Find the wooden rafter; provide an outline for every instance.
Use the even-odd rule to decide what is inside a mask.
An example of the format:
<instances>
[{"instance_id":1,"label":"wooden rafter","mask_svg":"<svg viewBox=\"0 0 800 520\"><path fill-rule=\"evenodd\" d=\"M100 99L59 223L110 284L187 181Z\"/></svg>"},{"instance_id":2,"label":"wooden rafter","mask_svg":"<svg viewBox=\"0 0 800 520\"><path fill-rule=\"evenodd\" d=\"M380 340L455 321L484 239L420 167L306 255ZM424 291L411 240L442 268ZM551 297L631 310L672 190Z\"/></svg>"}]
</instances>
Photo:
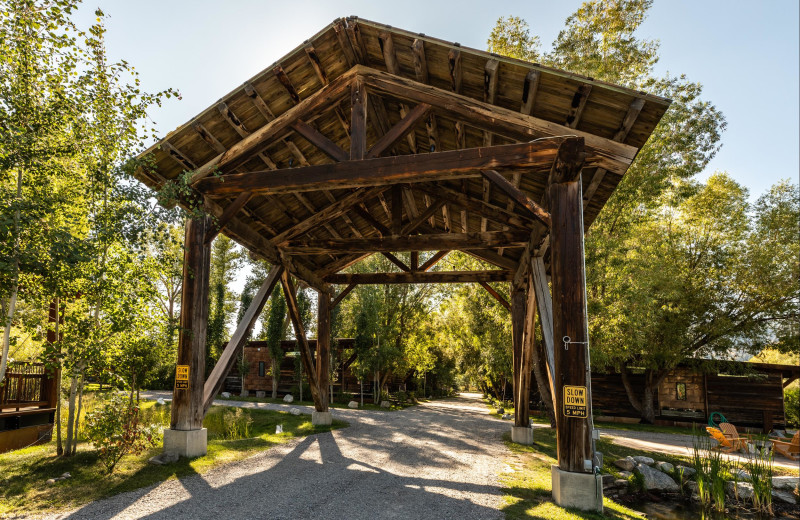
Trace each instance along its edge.
<instances>
[{"instance_id":1,"label":"wooden rafter","mask_svg":"<svg viewBox=\"0 0 800 520\"><path fill-rule=\"evenodd\" d=\"M427 104L421 102L409 111L403 111L402 119L395 125L374 144L366 154L366 158L371 158L378 157L390 148L405 135L413 135L408 133L413 131L413 126L426 116L431 107Z\"/></svg>"},{"instance_id":2,"label":"wooden rafter","mask_svg":"<svg viewBox=\"0 0 800 520\"><path fill-rule=\"evenodd\" d=\"M477 282L504 307L508 310L511 310L511 306L509 302L492 287L488 283L484 282Z\"/></svg>"},{"instance_id":3,"label":"wooden rafter","mask_svg":"<svg viewBox=\"0 0 800 520\"><path fill-rule=\"evenodd\" d=\"M570 109L565 121L565 125L570 128L577 128L589 97L592 87L590 84L581 84L574 94Z\"/></svg>"},{"instance_id":4,"label":"wooden rafter","mask_svg":"<svg viewBox=\"0 0 800 520\"><path fill-rule=\"evenodd\" d=\"M418 283L467 283L492 282L509 282L513 274L507 271L499 270L489 270L487 271L465 271L449 272L445 271L388 273L342 273L327 275L324 280L332 284L395 284Z\"/></svg>"},{"instance_id":5,"label":"wooden rafter","mask_svg":"<svg viewBox=\"0 0 800 520\"><path fill-rule=\"evenodd\" d=\"M251 192L246 191L239 194L234 201L225 208L222 214L216 222L212 223L211 227L207 232L204 238L204 244L209 244L216 236L244 206L249 201L252 196Z\"/></svg>"},{"instance_id":6,"label":"wooden rafter","mask_svg":"<svg viewBox=\"0 0 800 520\"><path fill-rule=\"evenodd\" d=\"M523 192L517 188L496 171L492 170L481 170L481 174L504 192L515 201L532 213L537 219L549 227L551 223L549 213L538 204L532 200Z\"/></svg>"}]
</instances>

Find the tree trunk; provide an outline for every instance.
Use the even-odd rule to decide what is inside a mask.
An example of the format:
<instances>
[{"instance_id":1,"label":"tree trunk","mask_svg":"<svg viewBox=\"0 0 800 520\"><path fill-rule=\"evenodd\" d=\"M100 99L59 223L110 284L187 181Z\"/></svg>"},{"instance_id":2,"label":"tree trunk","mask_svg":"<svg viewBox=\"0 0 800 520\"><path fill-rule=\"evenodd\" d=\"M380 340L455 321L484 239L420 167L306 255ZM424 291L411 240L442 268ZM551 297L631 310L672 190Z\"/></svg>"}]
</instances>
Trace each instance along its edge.
<instances>
[{"instance_id":1,"label":"tree trunk","mask_svg":"<svg viewBox=\"0 0 800 520\"><path fill-rule=\"evenodd\" d=\"M642 405L641 400L637 397L629 379L629 373L626 366L621 366L620 371L621 379L628 398L630 403L636 411L641 413L642 409Z\"/></svg>"},{"instance_id":2,"label":"tree trunk","mask_svg":"<svg viewBox=\"0 0 800 520\"><path fill-rule=\"evenodd\" d=\"M272 356L272 398L277 400L278 384L280 373L280 369L277 357Z\"/></svg>"},{"instance_id":3,"label":"tree trunk","mask_svg":"<svg viewBox=\"0 0 800 520\"><path fill-rule=\"evenodd\" d=\"M642 407L641 412L642 418L642 422L646 424L653 424L655 420L654 393L654 389L650 383L646 384L643 392Z\"/></svg>"},{"instance_id":4,"label":"tree trunk","mask_svg":"<svg viewBox=\"0 0 800 520\"><path fill-rule=\"evenodd\" d=\"M17 173L16 198L18 203L14 215L14 237L13 254L14 272L11 284L11 292L7 306L7 311L2 341L2 352L0 355L0 384L4 381L7 367L10 339L11 326L14 319L19 287L19 223L21 216L19 204L22 194L22 176L23 168L19 167Z\"/></svg>"},{"instance_id":5,"label":"tree trunk","mask_svg":"<svg viewBox=\"0 0 800 520\"><path fill-rule=\"evenodd\" d=\"M57 392L56 415L57 445L57 456L63 456L63 451L61 425L62 393L62 372L60 364L60 355L59 357L59 369L56 384ZM60 334L59 326L61 319L60 299L56 296L55 303L56 318L54 328L54 340L57 344L57 352L59 355L61 351Z\"/></svg>"},{"instance_id":6,"label":"tree trunk","mask_svg":"<svg viewBox=\"0 0 800 520\"><path fill-rule=\"evenodd\" d=\"M78 440L78 436L80 419L82 404L82 397L84 386L84 375L82 371L81 375L78 392L78 399L77 410L75 420L73 439L72 453L73 457L76 453L76 451Z\"/></svg>"},{"instance_id":7,"label":"tree trunk","mask_svg":"<svg viewBox=\"0 0 800 520\"><path fill-rule=\"evenodd\" d=\"M74 425L75 404L75 400L77 393L77 375L72 375L71 377L69 398L68 405L68 418L66 442L64 453L63 455L69 457L72 453L72 449Z\"/></svg>"}]
</instances>

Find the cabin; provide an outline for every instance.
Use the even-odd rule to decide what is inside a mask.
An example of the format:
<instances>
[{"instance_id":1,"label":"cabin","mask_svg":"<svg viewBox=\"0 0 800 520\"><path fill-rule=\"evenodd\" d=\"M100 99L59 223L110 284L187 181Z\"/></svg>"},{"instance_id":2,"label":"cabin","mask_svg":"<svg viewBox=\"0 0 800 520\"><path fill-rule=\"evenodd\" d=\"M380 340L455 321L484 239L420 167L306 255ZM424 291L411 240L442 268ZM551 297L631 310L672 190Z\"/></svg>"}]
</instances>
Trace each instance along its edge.
<instances>
[{"instance_id":1,"label":"cabin","mask_svg":"<svg viewBox=\"0 0 800 520\"><path fill-rule=\"evenodd\" d=\"M690 427L697 423L706 424L711 413L719 412L734 424L767 432L776 429L785 429L786 425L783 389L800 377L800 366L748 362L687 359L669 372L656 390L656 424ZM631 405L619 373L594 371L592 375L592 407L597 421L623 422L638 423L642 415ZM631 366L629 380L635 392L641 396L644 385L644 375ZM539 408L541 400L536 387L532 385L531 400L533 409Z\"/></svg>"},{"instance_id":2,"label":"cabin","mask_svg":"<svg viewBox=\"0 0 800 520\"><path fill-rule=\"evenodd\" d=\"M5 379L0 385L0 453L22 448L32 445L47 442L51 439L58 393L57 383L58 379L58 371L48 370L43 363L11 361L8 365Z\"/></svg>"}]
</instances>

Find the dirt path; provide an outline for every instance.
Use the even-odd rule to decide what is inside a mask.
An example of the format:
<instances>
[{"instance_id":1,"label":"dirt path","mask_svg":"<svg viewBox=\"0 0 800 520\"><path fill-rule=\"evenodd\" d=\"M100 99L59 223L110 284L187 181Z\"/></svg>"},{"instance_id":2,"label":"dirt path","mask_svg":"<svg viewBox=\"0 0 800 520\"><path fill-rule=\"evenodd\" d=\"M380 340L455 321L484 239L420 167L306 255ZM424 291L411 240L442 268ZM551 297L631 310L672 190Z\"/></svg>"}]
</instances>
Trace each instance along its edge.
<instances>
[{"instance_id":1,"label":"dirt path","mask_svg":"<svg viewBox=\"0 0 800 520\"><path fill-rule=\"evenodd\" d=\"M333 409L334 417L350 422L350 427L293 441L246 459L217 468L205 474L170 481L89 504L74 512L57 515L51 518L88 519L135 518L160 519L281 518L372 519L381 518L494 519L504 517L499 510L501 496L497 480L508 452L500 438L510 425L491 417L478 394L462 394L459 398L435 401L396 412ZM226 401L227 405L271 409L288 407L272 404Z\"/></svg>"}]
</instances>

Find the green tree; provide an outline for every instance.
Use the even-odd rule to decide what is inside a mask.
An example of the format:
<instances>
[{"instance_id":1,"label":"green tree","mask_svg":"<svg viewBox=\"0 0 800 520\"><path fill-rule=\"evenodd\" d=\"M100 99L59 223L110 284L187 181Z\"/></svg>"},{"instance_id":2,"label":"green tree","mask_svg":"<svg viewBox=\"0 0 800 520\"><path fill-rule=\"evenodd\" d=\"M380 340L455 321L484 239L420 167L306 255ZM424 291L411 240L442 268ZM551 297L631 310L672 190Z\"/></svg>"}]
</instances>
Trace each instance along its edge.
<instances>
[{"instance_id":1,"label":"green tree","mask_svg":"<svg viewBox=\"0 0 800 520\"><path fill-rule=\"evenodd\" d=\"M520 17L510 16L499 18L489 37L487 43L489 51L500 55L512 57L532 62L536 62L540 57L540 40L538 36L531 35L528 23Z\"/></svg>"},{"instance_id":2,"label":"green tree","mask_svg":"<svg viewBox=\"0 0 800 520\"><path fill-rule=\"evenodd\" d=\"M276 287L270 299L270 304L264 329L264 335L270 355L271 361L272 393L272 399L277 398L278 383L280 378L280 367L284 354L281 343L284 338L284 322L287 315L287 305L281 287Z\"/></svg>"},{"instance_id":3,"label":"green tree","mask_svg":"<svg viewBox=\"0 0 800 520\"><path fill-rule=\"evenodd\" d=\"M236 296L229 286L235 278L237 270L242 266L244 256L240 248L227 236L220 234L215 239L212 245L211 258L211 267L209 279L209 317L207 331L207 372L211 371L216 363L229 337L229 326L236 310Z\"/></svg>"}]
</instances>

